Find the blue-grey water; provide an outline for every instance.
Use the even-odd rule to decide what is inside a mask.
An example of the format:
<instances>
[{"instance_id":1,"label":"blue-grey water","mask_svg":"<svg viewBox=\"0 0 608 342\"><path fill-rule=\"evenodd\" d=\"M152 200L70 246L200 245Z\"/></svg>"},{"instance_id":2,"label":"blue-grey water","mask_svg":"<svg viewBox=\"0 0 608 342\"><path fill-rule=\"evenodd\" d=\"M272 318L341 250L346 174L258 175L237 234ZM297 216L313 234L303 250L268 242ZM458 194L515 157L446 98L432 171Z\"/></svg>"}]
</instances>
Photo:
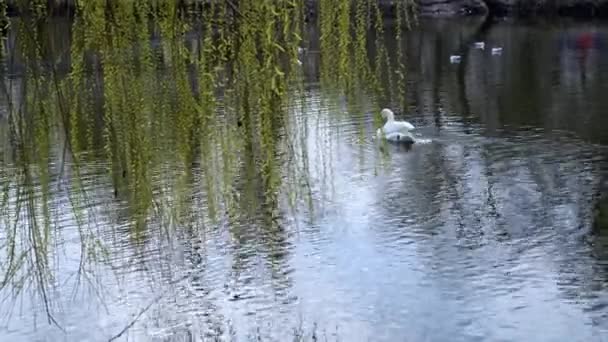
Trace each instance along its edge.
<instances>
[{"instance_id":1,"label":"blue-grey water","mask_svg":"<svg viewBox=\"0 0 608 342\"><path fill-rule=\"evenodd\" d=\"M408 149L390 145L381 150L374 140L374 118L364 98L362 114L347 113L347 107L325 101L318 80L319 59L313 41L302 66L307 78L305 93L291 110L291 134L308 151L306 181L310 186L310 203L299 203L300 210L283 209L280 221L269 230L257 211L237 223L224 219L214 222L203 217L208 204L197 172L188 187L193 210L185 221L175 222L169 216L157 220L175 227L169 235L154 220L135 238L125 203L115 198L106 164L92 160L82 166L83 187L90 193L89 202L79 204L85 225L77 225L68 189L69 173L53 179L52 228L58 231L51 243L53 276L43 298L35 281L4 286L0 303L0 341L106 341L127 328L120 341L266 340L289 341L302 334L306 339L357 341L608 341L608 241L605 231L594 229L594 206L606 188L608 128L608 26L602 23L540 23L500 22L471 41L479 25L476 21L424 20L407 36L407 111L398 110L398 118L411 121L425 142ZM8 213L0 224L0 273L7 272L7 234L11 225ZM109 262L98 262L88 257L82 241L98 239ZM162 190L175 175L169 166L155 175L155 193L162 202ZM485 51L469 47L477 38L486 41ZM461 64L450 64L450 54L462 54ZM246 201L247 178L243 176L242 201ZM71 163L58 147L57 160ZM49 321L46 305L50 306L56 324ZM491 47L503 47L501 55L492 55ZM10 166L4 166L5 183Z\"/></svg>"}]
</instances>

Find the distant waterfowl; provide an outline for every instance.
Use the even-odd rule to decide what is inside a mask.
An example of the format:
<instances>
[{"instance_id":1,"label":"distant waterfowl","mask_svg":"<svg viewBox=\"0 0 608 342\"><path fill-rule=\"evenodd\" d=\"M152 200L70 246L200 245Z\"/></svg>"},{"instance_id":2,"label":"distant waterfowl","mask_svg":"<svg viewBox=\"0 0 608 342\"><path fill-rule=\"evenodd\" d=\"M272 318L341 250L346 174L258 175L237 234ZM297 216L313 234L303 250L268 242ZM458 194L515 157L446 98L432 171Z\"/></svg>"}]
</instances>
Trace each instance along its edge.
<instances>
[{"instance_id":1,"label":"distant waterfowl","mask_svg":"<svg viewBox=\"0 0 608 342\"><path fill-rule=\"evenodd\" d=\"M493 47L491 51L492 55L501 55L502 53L502 49L503 51L502 47L495 47L494 49Z\"/></svg>"},{"instance_id":2,"label":"distant waterfowl","mask_svg":"<svg viewBox=\"0 0 608 342\"><path fill-rule=\"evenodd\" d=\"M475 42L474 45L475 48L478 49L484 50L485 48L485 42Z\"/></svg>"},{"instance_id":3,"label":"distant waterfowl","mask_svg":"<svg viewBox=\"0 0 608 342\"><path fill-rule=\"evenodd\" d=\"M410 143L415 143L416 140L410 131L416 128L410 123L406 121L396 121L394 118L394 113L389 109L386 108L381 111L382 118L387 121L386 122L383 127L377 130L377 137L380 138L384 137L387 141Z\"/></svg>"},{"instance_id":4,"label":"distant waterfowl","mask_svg":"<svg viewBox=\"0 0 608 342\"><path fill-rule=\"evenodd\" d=\"M453 55L451 56L450 57L450 63L455 64L461 63L460 62L461 60L461 56L457 55Z\"/></svg>"}]
</instances>

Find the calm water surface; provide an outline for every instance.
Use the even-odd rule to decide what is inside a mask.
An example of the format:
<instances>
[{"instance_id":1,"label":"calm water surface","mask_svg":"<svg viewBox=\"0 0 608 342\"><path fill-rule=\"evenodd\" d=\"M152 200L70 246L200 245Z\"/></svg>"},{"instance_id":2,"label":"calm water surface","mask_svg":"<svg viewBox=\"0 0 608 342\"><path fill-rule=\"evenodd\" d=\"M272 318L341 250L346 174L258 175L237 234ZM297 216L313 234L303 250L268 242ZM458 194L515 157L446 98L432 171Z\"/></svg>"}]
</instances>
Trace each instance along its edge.
<instances>
[{"instance_id":1,"label":"calm water surface","mask_svg":"<svg viewBox=\"0 0 608 342\"><path fill-rule=\"evenodd\" d=\"M425 21L407 36L407 96L410 109L397 115L419 126L418 135L430 140L409 150L389 144L382 153L373 140L373 113L351 114L342 106L324 102L318 79L318 57L313 40L303 66L307 81L302 107L292 107L292 134L307 147L310 203L301 203L301 210L282 209L280 222L269 228L263 215L253 210L236 223L221 219L215 223L201 218L207 204L200 178L205 166L196 167L189 189L193 209L169 237L152 223L136 239L128 228L128 210L115 198L105 163L92 161L83 166L85 188L91 195L91 202L84 204L84 220L95 221L94 231L82 232L75 221L66 187L70 174L53 179L54 200L51 206L59 236L53 241L55 278L46 296L62 330L47 320L44 302L35 293L36 283L27 284L15 301L9 288L0 303L0 341L106 341L136 320L118 341L202 341L218 335L227 340L291 340L301 332L308 338L349 341L608 341L608 238L593 229L593 206L606 181L606 147L608 140L608 27L604 24L535 24L500 22L480 34L476 21ZM82 254L80 241L90 233L103 241L111 264L89 262L85 278L78 274ZM243 189L240 200L246 202L249 191L257 192L255 181L243 176L238 185ZM155 176L157 189L176 175L169 166ZM486 50L475 50L469 45L480 38L486 41ZM461 64L450 64L449 55L462 54ZM494 45L504 48L501 55L491 55Z\"/></svg>"}]
</instances>

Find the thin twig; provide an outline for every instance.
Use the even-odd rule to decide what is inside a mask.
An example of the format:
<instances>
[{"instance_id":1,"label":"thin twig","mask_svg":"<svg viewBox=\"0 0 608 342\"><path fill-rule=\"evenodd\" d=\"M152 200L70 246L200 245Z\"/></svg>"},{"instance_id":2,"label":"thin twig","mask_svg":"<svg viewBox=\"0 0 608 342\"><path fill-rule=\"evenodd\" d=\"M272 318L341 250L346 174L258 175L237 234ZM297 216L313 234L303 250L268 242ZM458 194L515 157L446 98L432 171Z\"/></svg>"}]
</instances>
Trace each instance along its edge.
<instances>
[{"instance_id":1,"label":"thin twig","mask_svg":"<svg viewBox=\"0 0 608 342\"><path fill-rule=\"evenodd\" d=\"M234 12L242 18L248 21L249 21L249 18L243 15L238 8L231 0L226 0L226 3L231 7Z\"/></svg>"},{"instance_id":2,"label":"thin twig","mask_svg":"<svg viewBox=\"0 0 608 342\"><path fill-rule=\"evenodd\" d=\"M149 310L152 306L160 301L164 296L167 293L168 289L162 293L158 296L152 301L136 315L134 319L117 334L110 338L107 342L111 342L121 337L125 333L132 327L134 326L141 316ZM173 285L187 278L189 276L187 275L180 278L169 283L169 285Z\"/></svg>"},{"instance_id":3,"label":"thin twig","mask_svg":"<svg viewBox=\"0 0 608 342\"><path fill-rule=\"evenodd\" d=\"M150 307L158 302L162 298L164 294L158 296L143 309L139 312L137 316L126 326L117 334L108 340L108 342L114 341L115 340L119 338L129 329L135 324L144 313L148 311Z\"/></svg>"}]
</instances>

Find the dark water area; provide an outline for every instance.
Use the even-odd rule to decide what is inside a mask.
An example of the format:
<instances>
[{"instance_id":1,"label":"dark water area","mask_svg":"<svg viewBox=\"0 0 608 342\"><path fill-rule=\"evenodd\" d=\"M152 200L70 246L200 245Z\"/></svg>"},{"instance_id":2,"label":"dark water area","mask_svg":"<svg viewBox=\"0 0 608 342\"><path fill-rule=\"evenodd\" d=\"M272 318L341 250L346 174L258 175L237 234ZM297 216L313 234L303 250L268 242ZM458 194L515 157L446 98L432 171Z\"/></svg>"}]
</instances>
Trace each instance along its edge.
<instances>
[{"instance_id":1,"label":"dark water area","mask_svg":"<svg viewBox=\"0 0 608 342\"><path fill-rule=\"evenodd\" d=\"M396 341L608 341L608 232L594 229L594 206L606 189L608 133L608 26L604 23L555 23L499 22L479 34L482 23L475 20L424 20L406 35L406 108L398 108L394 89L387 89L385 106L394 108L398 118L413 122L423 142L408 149L390 145L381 151L376 144L370 93L357 97L362 114L353 114L344 103L327 101L319 79L318 33L311 26L309 50L302 56L305 86L290 108L290 131L297 145L307 151L307 171L299 182L309 184L310 201L293 210L281 206L280 220L271 225L263 213L246 204L260 186L244 164L238 174L240 219L211 220L204 214L210 207L203 176L215 166L193 165L192 176L181 185L189 201L180 219L165 214L148 221L147 230L132 232L128 207L116 196L104 161L93 158L81 167L82 186L91 195L89 202L76 204L79 215L67 209L71 202L70 173L52 178L52 226L58 232L51 243L53 278L43 301L34 282L24 283L21 291L6 285L0 298L0 341L107 341L128 326L118 341L295 340ZM153 195L160 202L173 203L165 191L182 172L168 161L153 175ZM68 23L50 23L53 51L69 51ZM11 226L10 204L0 224L0 272L6 272L8 231ZM89 259L83 273L83 240L99 241L108 263ZM4 81L18 89L24 73L18 59L8 57ZM0 146L9 147L3 114L8 106L0 100ZM71 162L59 145L52 148L58 165ZM65 54L52 56L59 70L70 65ZM11 184L7 164L3 164L2 183ZM394 52L397 43L386 33L387 49ZM461 55L460 63L450 63L450 55ZM484 50L473 47L476 41L485 41ZM49 305L57 324L48 322ZM8 47L15 46L15 37L8 35ZM7 202L17 203L14 190ZM171 234L159 227L172 226Z\"/></svg>"}]
</instances>

